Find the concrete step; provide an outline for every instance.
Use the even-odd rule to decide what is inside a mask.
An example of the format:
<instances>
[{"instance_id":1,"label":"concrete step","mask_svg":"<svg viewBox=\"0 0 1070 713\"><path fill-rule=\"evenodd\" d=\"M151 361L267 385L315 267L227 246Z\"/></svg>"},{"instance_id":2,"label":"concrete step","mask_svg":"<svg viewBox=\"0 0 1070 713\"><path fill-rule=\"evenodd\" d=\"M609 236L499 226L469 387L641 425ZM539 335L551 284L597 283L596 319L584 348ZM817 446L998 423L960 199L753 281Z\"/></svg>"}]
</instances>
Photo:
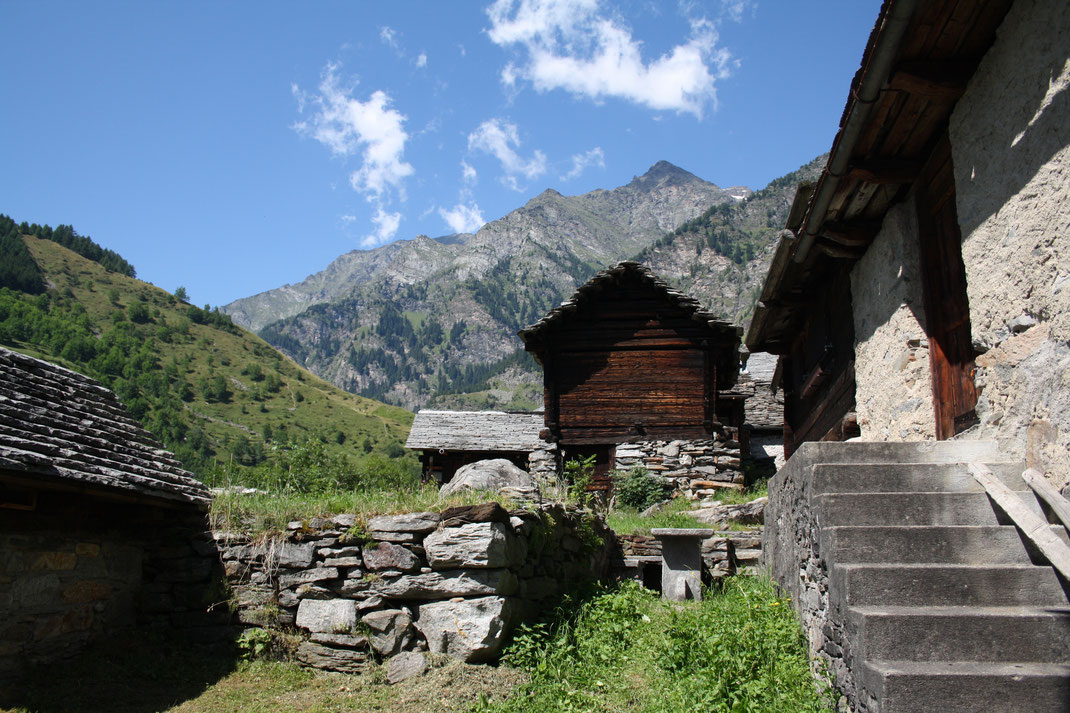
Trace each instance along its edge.
<instances>
[{"instance_id":1,"label":"concrete step","mask_svg":"<svg viewBox=\"0 0 1070 713\"><path fill-rule=\"evenodd\" d=\"M992 526L1014 524L1001 511L997 510L985 493L918 493L825 493L813 499L819 514L819 521L822 527L872 525L892 525L913 526L936 525L952 526L961 525L981 525ZM1018 491L1024 502L1040 516L1044 515L1039 503L1031 491Z\"/></svg>"},{"instance_id":2,"label":"concrete step","mask_svg":"<svg viewBox=\"0 0 1070 713\"><path fill-rule=\"evenodd\" d=\"M989 566L936 564L901 564L835 564L830 571L829 596L851 606L1067 606L1067 598L1053 569L1049 567L1010 564Z\"/></svg>"},{"instance_id":3,"label":"concrete step","mask_svg":"<svg viewBox=\"0 0 1070 713\"><path fill-rule=\"evenodd\" d=\"M820 550L829 563L919 563L973 564L1048 564L1040 555L1031 556L1032 546L1025 541L1014 526L848 526L828 527L821 529ZM1060 525L1052 525L1050 531L1069 545L1070 541L1065 528Z\"/></svg>"},{"instance_id":4,"label":"concrete step","mask_svg":"<svg viewBox=\"0 0 1070 713\"><path fill-rule=\"evenodd\" d=\"M944 441L905 442L870 442L860 441L838 442L813 442L802 444L796 452L802 454L801 459L816 464L831 463L967 463L976 461L987 462L999 462L1004 460L995 441L948 440Z\"/></svg>"},{"instance_id":5,"label":"concrete step","mask_svg":"<svg viewBox=\"0 0 1070 713\"><path fill-rule=\"evenodd\" d=\"M946 464L841 464L818 464L814 469L813 493L886 492L985 492L983 488L970 473L966 463ZM1029 490L1021 476L1026 467L1019 461L985 463L998 479L1013 490Z\"/></svg>"},{"instance_id":6,"label":"concrete step","mask_svg":"<svg viewBox=\"0 0 1070 713\"><path fill-rule=\"evenodd\" d=\"M1056 713L1064 713L1070 709L1070 664L876 661L866 663L862 678L871 693L881 699L880 713Z\"/></svg>"},{"instance_id":7,"label":"concrete step","mask_svg":"<svg viewBox=\"0 0 1070 713\"><path fill-rule=\"evenodd\" d=\"M958 661L1062 663L1070 661L1070 607L940 607L853 607L848 610L849 627L858 631L861 648L854 651L869 660Z\"/></svg>"}]
</instances>

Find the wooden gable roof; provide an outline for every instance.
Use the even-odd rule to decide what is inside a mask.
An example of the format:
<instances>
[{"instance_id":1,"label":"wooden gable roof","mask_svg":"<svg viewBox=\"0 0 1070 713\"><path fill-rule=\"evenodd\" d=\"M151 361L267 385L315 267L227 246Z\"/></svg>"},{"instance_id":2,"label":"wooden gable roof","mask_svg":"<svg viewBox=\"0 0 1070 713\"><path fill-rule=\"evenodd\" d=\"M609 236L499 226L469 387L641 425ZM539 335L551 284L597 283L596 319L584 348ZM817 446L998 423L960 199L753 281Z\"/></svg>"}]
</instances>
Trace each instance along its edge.
<instances>
[{"instance_id":1,"label":"wooden gable roof","mask_svg":"<svg viewBox=\"0 0 1070 713\"><path fill-rule=\"evenodd\" d=\"M816 184L801 185L762 289L746 341L750 350L786 354L818 287L849 268L865 253L880 227L884 214L907 194L944 131L954 107L991 43L1013 0L886 0L871 34L860 67L851 84L846 106L825 168Z\"/></svg>"},{"instance_id":2,"label":"wooden gable roof","mask_svg":"<svg viewBox=\"0 0 1070 713\"><path fill-rule=\"evenodd\" d=\"M530 452L544 444L539 434L544 427L544 415L540 412L510 412L488 411L473 412L422 410L416 414L406 444L407 448L418 450L429 449L440 449L448 451L505 452Z\"/></svg>"},{"instance_id":3,"label":"wooden gable roof","mask_svg":"<svg viewBox=\"0 0 1070 713\"><path fill-rule=\"evenodd\" d=\"M27 484L121 494L180 504L206 505L212 499L208 489L190 473L144 429L129 416L113 392L86 376L45 361L0 348L0 473Z\"/></svg>"},{"instance_id":4,"label":"wooden gable roof","mask_svg":"<svg viewBox=\"0 0 1070 713\"><path fill-rule=\"evenodd\" d=\"M627 280L636 280L648 286L672 308L689 321L717 346L719 373L732 376L721 388L729 388L738 372L739 347L742 329L705 310L696 299L671 287L643 265L634 261L623 261L598 273L578 289L571 297L534 324L518 332L527 350L542 364L541 355L554 334L584 305L602 299L612 299L614 289Z\"/></svg>"}]
</instances>

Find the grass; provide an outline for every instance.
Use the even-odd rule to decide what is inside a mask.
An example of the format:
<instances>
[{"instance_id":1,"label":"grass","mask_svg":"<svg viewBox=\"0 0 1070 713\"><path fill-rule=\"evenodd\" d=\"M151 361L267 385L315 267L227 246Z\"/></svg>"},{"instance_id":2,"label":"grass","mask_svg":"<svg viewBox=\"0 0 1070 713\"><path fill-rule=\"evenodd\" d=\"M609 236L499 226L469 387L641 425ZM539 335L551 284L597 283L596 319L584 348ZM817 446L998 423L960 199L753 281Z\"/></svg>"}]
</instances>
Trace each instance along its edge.
<instances>
[{"instance_id":1,"label":"grass","mask_svg":"<svg viewBox=\"0 0 1070 713\"><path fill-rule=\"evenodd\" d=\"M683 497L673 498L664 508L649 516L642 516L635 509L622 507L615 508L607 515L607 523L612 530L618 534L649 535L651 528L697 528L705 526L688 513L694 504Z\"/></svg>"},{"instance_id":2,"label":"grass","mask_svg":"<svg viewBox=\"0 0 1070 713\"><path fill-rule=\"evenodd\" d=\"M442 499L437 484L429 483L418 488L391 491L377 490L362 492L330 492L322 494L265 494L243 495L232 493L223 493L216 497L212 505L210 516L213 529L259 533L285 530L287 522L346 513L356 514L361 521L374 515L426 511L438 512L453 506L481 504L492 500L498 502L508 509L516 508L516 503L503 496L483 491L464 491Z\"/></svg>"},{"instance_id":3,"label":"grass","mask_svg":"<svg viewBox=\"0 0 1070 713\"><path fill-rule=\"evenodd\" d=\"M365 711L388 713L467 712L482 700L498 701L528 679L525 673L513 669L468 665L438 657L427 675L391 686L386 683L382 669L376 667L358 676L307 670L292 662L260 660L242 662L230 646L206 647L151 635L128 635L94 647L73 663L45 668L21 685L0 692L0 710L9 713L229 713L335 713Z\"/></svg>"},{"instance_id":4,"label":"grass","mask_svg":"<svg viewBox=\"0 0 1070 713\"><path fill-rule=\"evenodd\" d=\"M777 597L773 583L764 578L734 577L718 592L708 592L703 602L671 603L661 600L657 594L630 582L595 592L593 596L559 609L550 621L522 627L506 654L506 661L530 673L531 680L506 701L481 705L483 713L554 711L673 713L680 711L707 711L711 713L827 713L831 711L811 675L803 634L789 602Z\"/></svg>"}]
</instances>

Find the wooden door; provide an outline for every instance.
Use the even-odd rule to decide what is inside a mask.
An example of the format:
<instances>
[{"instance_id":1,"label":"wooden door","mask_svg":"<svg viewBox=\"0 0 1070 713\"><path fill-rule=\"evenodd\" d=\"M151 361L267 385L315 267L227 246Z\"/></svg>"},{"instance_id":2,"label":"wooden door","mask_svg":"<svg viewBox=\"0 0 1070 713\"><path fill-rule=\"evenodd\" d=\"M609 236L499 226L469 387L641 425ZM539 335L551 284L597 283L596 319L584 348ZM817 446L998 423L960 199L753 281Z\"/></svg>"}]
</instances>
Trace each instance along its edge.
<instances>
[{"instance_id":1,"label":"wooden door","mask_svg":"<svg viewBox=\"0 0 1070 713\"><path fill-rule=\"evenodd\" d=\"M961 250L961 237L955 203L955 185L949 138L946 129L917 181L917 209L920 244L920 256L925 312L925 328L928 336L937 439L947 439L976 423L977 394L974 382L974 351L972 345L965 270Z\"/></svg>"}]
</instances>

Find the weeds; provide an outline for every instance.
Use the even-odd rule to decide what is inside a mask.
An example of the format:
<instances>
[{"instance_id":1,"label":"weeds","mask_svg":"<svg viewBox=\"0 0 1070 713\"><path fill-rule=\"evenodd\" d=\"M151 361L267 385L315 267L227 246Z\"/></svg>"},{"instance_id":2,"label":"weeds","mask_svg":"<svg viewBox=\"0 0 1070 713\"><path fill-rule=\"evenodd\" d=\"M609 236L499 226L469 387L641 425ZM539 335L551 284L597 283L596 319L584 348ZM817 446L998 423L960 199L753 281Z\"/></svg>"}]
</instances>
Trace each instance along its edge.
<instances>
[{"instance_id":1,"label":"weeds","mask_svg":"<svg viewBox=\"0 0 1070 713\"><path fill-rule=\"evenodd\" d=\"M812 680L801 630L788 602L777 597L771 581L741 576L730 580L721 592L708 592L702 603L672 604L633 582L597 589L588 598L567 600L546 622L520 627L504 659L531 674L531 682L502 704L480 706L483 713L537 710L570 711L641 711L653 713L701 710L717 713L824 713L830 710Z\"/></svg>"}]
</instances>

